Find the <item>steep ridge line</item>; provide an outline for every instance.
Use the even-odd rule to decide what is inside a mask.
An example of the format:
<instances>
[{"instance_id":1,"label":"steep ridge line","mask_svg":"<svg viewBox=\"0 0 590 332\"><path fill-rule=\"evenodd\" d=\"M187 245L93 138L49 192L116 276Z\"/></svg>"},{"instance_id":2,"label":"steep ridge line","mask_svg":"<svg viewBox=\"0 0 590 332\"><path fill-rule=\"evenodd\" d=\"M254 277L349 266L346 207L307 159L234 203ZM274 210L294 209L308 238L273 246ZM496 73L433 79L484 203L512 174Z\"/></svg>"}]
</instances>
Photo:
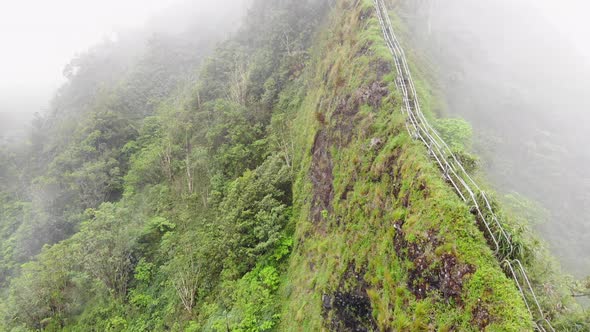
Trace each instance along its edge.
<instances>
[{"instance_id":1,"label":"steep ridge line","mask_svg":"<svg viewBox=\"0 0 590 332\"><path fill-rule=\"evenodd\" d=\"M406 127L409 133L413 138L421 140L427 147L430 155L436 162L443 172L445 178L454 188L457 193L464 202L473 206L473 210L487 231L487 239L493 243L494 254L514 280L529 312L535 320L535 326L538 331L555 331L543 312L524 267L520 260L511 257L513 250L511 237L498 220L486 195L468 173L456 156L434 128L430 124L424 115L421 109L418 96L403 48L396 36L385 4L383 0L373 0L379 22L383 32L385 41L393 57L398 76L396 80L396 86L402 94L403 103L401 111L407 115Z\"/></svg>"}]
</instances>

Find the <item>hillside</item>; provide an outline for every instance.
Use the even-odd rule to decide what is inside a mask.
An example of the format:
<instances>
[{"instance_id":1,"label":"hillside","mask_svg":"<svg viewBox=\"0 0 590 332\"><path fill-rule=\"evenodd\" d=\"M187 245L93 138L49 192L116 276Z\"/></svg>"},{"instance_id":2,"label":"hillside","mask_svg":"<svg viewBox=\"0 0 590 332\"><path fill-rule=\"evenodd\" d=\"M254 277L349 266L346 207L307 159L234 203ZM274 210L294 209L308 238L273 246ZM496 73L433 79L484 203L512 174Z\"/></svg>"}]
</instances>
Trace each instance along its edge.
<instances>
[{"instance_id":1,"label":"hillside","mask_svg":"<svg viewBox=\"0 0 590 332\"><path fill-rule=\"evenodd\" d=\"M239 30L230 38L200 36L198 26L181 37L168 35L151 38L142 54L130 54L124 49L133 44L101 45L69 66L69 81L55 98L53 111L33 123L35 129L26 148L0 150L0 331L531 331L535 323L517 287L491 249L471 208L455 193L421 143L408 134L393 62L371 0L254 0ZM525 226L502 216L520 249L513 255L534 271L533 284L538 288L554 285L551 293L541 297L543 312L557 328L586 328L549 267L543 270ZM412 65L426 113L465 161L475 161L468 151L470 126L459 120L438 120L432 109L435 94L415 61Z\"/></svg>"}]
</instances>

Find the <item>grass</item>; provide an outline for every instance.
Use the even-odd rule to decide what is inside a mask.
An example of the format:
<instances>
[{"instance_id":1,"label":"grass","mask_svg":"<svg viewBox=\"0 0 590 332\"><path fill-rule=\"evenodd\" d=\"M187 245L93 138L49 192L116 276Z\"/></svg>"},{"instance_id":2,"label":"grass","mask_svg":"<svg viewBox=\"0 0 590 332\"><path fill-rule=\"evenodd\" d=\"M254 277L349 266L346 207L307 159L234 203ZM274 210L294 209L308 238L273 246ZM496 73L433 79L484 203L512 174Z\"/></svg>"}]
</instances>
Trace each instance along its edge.
<instances>
[{"instance_id":1,"label":"grass","mask_svg":"<svg viewBox=\"0 0 590 332\"><path fill-rule=\"evenodd\" d=\"M412 47L404 47L408 51L410 68L415 77L417 89L425 115L441 132L446 141L450 144L480 187L485 191L501 224L511 236L512 248L511 259L518 259L522 261L527 270L546 317L550 319L556 329L569 330L575 330L580 327L576 323L570 324L587 314L575 301L570 295L571 278L562 272L558 262L550 253L546 244L531 227L544 220L544 208L519 195L496 193L484 172L476 167L477 157L471 154L471 139L464 139L471 136L469 124L459 119L442 119L437 117L444 115L446 107L444 97L439 88L435 86L437 73L441 70L426 57L412 52ZM413 37L406 27L395 13L390 13L394 26L402 43L409 40ZM508 250L505 243L500 241L500 252ZM445 129L450 129L451 138L445 135ZM584 328L588 329L589 324L585 323Z\"/></svg>"},{"instance_id":2,"label":"grass","mask_svg":"<svg viewBox=\"0 0 590 332\"><path fill-rule=\"evenodd\" d=\"M308 93L294 119L294 126L297 130L296 145L295 217L294 222L296 242L282 291L287 298L284 303L280 331L319 331L328 329L328 320L337 316L323 307L323 297L342 289L354 289L364 282L346 277L346 270L352 265L366 283L364 289L372 307L372 317L379 329L393 328L400 331L441 330L478 330L476 324L484 319L489 331L531 331L531 320L514 285L504 274L493 256L467 207L441 178L440 172L428 158L425 148L406 135L403 117L400 113L399 96L394 90L391 60L369 0L358 1L339 1L329 25L319 37L308 70ZM323 222L312 222L309 214L311 198L314 188L308 175L312 164L311 151L317 131L327 129L330 138L334 195L332 211ZM444 255L453 256L458 266L472 266L474 272L465 275L458 295L446 298L435 288L424 297L419 297L411 290L412 274L420 263L407 254L414 245L428 264L414 281L423 282L442 268ZM361 102L355 115L348 119L353 123L350 142L344 141L336 113L339 103L350 102L357 91L374 83L379 81L391 91L377 108ZM384 143L378 148L370 147L372 138L378 138ZM429 89L418 83L421 96L430 95ZM318 123L316 113L323 113L326 123ZM380 72L374 68L389 63L389 69ZM396 231L395 222L401 223L401 231ZM431 109L432 102L425 102L425 109Z\"/></svg>"}]
</instances>

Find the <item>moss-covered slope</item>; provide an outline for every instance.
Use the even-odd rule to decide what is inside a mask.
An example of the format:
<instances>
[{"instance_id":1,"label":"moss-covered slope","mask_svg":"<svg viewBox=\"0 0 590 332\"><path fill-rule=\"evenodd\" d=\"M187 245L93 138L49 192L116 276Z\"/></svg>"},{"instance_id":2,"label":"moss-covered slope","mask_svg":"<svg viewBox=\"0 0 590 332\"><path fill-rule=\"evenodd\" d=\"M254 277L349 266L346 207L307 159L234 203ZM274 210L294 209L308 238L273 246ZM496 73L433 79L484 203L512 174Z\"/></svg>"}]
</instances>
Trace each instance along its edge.
<instances>
[{"instance_id":1,"label":"moss-covered slope","mask_svg":"<svg viewBox=\"0 0 590 332\"><path fill-rule=\"evenodd\" d=\"M326 330L349 331L382 330L386 331L455 330L525 331L532 329L531 319L513 283L504 274L475 223L475 218L442 178L440 172L429 159L425 148L407 135L400 109L400 99L395 89L392 59L385 46L371 1L340 0L314 50L305 87L306 95L296 115L296 172L294 202L296 243L283 289L285 298L281 331L313 331Z\"/></svg>"}]
</instances>

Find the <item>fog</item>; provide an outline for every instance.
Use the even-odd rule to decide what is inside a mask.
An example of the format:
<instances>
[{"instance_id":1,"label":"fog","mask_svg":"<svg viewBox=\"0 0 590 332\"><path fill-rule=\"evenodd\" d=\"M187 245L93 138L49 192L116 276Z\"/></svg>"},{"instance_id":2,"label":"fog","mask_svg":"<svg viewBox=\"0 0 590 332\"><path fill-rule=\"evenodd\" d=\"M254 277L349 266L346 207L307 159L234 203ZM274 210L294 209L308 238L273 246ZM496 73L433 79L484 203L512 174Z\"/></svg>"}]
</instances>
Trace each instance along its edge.
<instances>
[{"instance_id":1,"label":"fog","mask_svg":"<svg viewBox=\"0 0 590 332\"><path fill-rule=\"evenodd\" d=\"M176 33L190 25L191 21L204 16L219 18L218 23L227 26L238 25L225 20L236 20L237 14L243 9L236 9L236 5L245 2L240 0L227 1L221 4L203 0L127 0L123 1L111 0L56 0L52 1L32 0L15 1L1 0L0 5L0 40L2 44L0 55L0 136L24 136L24 128L35 112L43 112L47 110L49 102L59 86L66 82L62 72L71 59L106 40L117 40L121 34L143 34L147 37L152 33ZM220 28L213 24L212 30Z\"/></svg>"},{"instance_id":2,"label":"fog","mask_svg":"<svg viewBox=\"0 0 590 332\"><path fill-rule=\"evenodd\" d=\"M179 0L141 0L117 1L113 0L93 1L58 0L54 1L26 0L24 1L3 1L0 12L0 39L3 45L0 66L2 77L0 81L0 104L4 111L17 112L35 112L44 106L57 87L63 82L62 69L75 54L83 52L91 46L110 36L117 31L141 26L154 13L173 4Z\"/></svg>"},{"instance_id":3,"label":"fog","mask_svg":"<svg viewBox=\"0 0 590 332\"><path fill-rule=\"evenodd\" d=\"M477 152L482 158L482 166L494 186L502 193L517 192L535 200L548 210L548 219L535 226L565 270L579 277L590 274L590 221L590 174L587 170L590 164L590 47L587 42L590 26L586 18L590 5L582 1L493 0L489 1L454 0L407 2L403 5L403 18L411 27L410 39L419 54L425 54L435 70L439 88L447 105L438 110L446 115L463 117L473 125Z\"/></svg>"}]
</instances>

